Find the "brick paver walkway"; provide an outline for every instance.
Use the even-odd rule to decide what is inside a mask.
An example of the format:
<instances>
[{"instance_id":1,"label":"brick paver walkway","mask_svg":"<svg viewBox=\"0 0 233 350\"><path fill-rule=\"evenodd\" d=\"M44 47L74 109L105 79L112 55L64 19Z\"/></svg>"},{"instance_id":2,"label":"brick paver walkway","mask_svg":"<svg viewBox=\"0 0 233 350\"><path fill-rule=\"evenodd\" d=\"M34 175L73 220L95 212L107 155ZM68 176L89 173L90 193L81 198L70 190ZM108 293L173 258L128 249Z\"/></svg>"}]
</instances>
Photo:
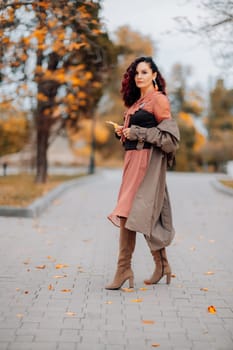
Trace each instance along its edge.
<instances>
[{"instance_id":1,"label":"brick paver walkway","mask_svg":"<svg viewBox=\"0 0 233 350\"><path fill-rule=\"evenodd\" d=\"M143 236L138 233L136 249L133 260L136 286L133 292L121 291L108 291L104 289L105 284L111 280L115 271L117 255L118 231L105 217L114 207L120 180L121 172L117 170L104 170L93 176L80 180L80 185L64 193L38 220L28 219L0 218L0 350L120 350L142 350L156 347L166 350L233 350L233 344L233 197L216 191L210 184L211 175L169 173L168 181L177 233L174 241L168 249L168 254L174 275L170 286L165 285L165 279L155 286L143 286L143 279L151 274L154 265ZM207 308L212 305L217 309L215 314L209 313Z\"/></svg>"}]
</instances>

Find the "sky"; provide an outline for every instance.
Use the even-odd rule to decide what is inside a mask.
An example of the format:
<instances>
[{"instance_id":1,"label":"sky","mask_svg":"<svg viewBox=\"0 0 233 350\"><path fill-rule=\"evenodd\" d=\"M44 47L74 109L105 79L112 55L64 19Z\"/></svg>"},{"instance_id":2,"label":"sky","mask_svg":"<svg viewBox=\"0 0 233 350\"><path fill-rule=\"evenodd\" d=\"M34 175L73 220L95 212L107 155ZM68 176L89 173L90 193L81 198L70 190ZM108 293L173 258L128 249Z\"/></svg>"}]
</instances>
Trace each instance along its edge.
<instances>
[{"instance_id":1,"label":"sky","mask_svg":"<svg viewBox=\"0 0 233 350\"><path fill-rule=\"evenodd\" d=\"M211 47L205 43L201 43L200 38L192 36L190 34L178 32L178 24L174 17L184 16L194 23L198 23L198 18L203 14L199 5L200 0L103 0L102 5L102 17L108 32L112 35L119 26L126 25L130 26L130 28L150 37L155 43L156 50L155 61L165 78L170 74L172 66L177 63L192 67L192 73L189 79L192 85L199 86L207 93L210 88L214 85L216 78L223 77L224 71L217 66L211 53Z\"/></svg>"}]
</instances>

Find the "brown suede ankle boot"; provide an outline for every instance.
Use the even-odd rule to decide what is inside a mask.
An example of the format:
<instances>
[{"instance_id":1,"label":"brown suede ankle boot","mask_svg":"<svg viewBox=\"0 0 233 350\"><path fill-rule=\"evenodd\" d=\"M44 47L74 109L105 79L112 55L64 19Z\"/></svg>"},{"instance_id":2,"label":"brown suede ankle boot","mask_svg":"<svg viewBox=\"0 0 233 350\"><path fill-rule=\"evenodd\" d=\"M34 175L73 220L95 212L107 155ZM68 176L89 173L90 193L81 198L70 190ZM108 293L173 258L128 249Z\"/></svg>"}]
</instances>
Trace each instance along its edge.
<instances>
[{"instance_id":1,"label":"brown suede ankle boot","mask_svg":"<svg viewBox=\"0 0 233 350\"><path fill-rule=\"evenodd\" d=\"M113 282L104 288L110 290L115 290L120 289L123 284L129 279L129 288L134 288L134 277L133 272L131 268L131 261L133 252L135 247L136 239L136 232L128 230L124 226L126 220L121 220L120 236L119 241L119 253L117 266L117 270L114 277Z\"/></svg>"},{"instance_id":2,"label":"brown suede ankle boot","mask_svg":"<svg viewBox=\"0 0 233 350\"><path fill-rule=\"evenodd\" d=\"M144 283L149 285L158 283L160 281L162 277L166 275L166 283L169 284L170 284L171 276L171 270L170 266L168 262L165 248L162 248L162 249L155 251L151 251L153 257L155 262L155 269L150 279L144 280Z\"/></svg>"}]
</instances>

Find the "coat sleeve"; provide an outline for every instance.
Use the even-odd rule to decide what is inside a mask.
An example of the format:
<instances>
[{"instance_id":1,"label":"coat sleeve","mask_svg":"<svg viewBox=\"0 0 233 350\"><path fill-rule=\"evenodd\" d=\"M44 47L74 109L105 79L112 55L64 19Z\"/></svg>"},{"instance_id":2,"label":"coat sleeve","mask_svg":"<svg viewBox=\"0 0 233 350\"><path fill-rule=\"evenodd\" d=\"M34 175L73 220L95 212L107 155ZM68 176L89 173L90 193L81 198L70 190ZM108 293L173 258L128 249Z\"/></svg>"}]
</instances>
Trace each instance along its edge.
<instances>
[{"instance_id":1,"label":"coat sleeve","mask_svg":"<svg viewBox=\"0 0 233 350\"><path fill-rule=\"evenodd\" d=\"M131 140L138 140L142 145L145 141L150 143L157 147L161 148L162 151L166 153L174 153L178 149L180 137L178 127L174 119L166 119L157 125L157 127L147 128L140 127L136 125L132 125L130 129L130 133L129 138Z\"/></svg>"}]
</instances>

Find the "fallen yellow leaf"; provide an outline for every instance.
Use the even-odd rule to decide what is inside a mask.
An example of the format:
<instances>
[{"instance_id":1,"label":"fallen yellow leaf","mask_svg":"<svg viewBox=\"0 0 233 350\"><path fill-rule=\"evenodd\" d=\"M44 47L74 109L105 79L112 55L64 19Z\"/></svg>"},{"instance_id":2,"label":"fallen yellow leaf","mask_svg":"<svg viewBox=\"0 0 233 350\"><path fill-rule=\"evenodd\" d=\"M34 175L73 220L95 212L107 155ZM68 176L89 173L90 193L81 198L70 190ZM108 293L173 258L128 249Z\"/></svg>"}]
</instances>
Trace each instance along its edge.
<instances>
[{"instance_id":1,"label":"fallen yellow leaf","mask_svg":"<svg viewBox=\"0 0 233 350\"><path fill-rule=\"evenodd\" d=\"M130 293L130 292L134 292L136 291L132 288L121 288L122 291Z\"/></svg>"},{"instance_id":2,"label":"fallen yellow leaf","mask_svg":"<svg viewBox=\"0 0 233 350\"><path fill-rule=\"evenodd\" d=\"M148 325L156 323L152 320L142 320L142 323Z\"/></svg>"},{"instance_id":3,"label":"fallen yellow leaf","mask_svg":"<svg viewBox=\"0 0 233 350\"><path fill-rule=\"evenodd\" d=\"M50 257L52 256L47 256L47 259L52 260L50 261L55 262L56 260L57 259Z\"/></svg>"},{"instance_id":4,"label":"fallen yellow leaf","mask_svg":"<svg viewBox=\"0 0 233 350\"><path fill-rule=\"evenodd\" d=\"M138 303L142 302L144 300L141 298L137 298L139 299L132 299L131 302Z\"/></svg>"},{"instance_id":5,"label":"fallen yellow leaf","mask_svg":"<svg viewBox=\"0 0 233 350\"><path fill-rule=\"evenodd\" d=\"M216 308L212 305L208 307L208 312L214 314L216 313Z\"/></svg>"},{"instance_id":6,"label":"fallen yellow leaf","mask_svg":"<svg viewBox=\"0 0 233 350\"><path fill-rule=\"evenodd\" d=\"M16 317L19 318L23 318L25 316L22 314L16 314Z\"/></svg>"},{"instance_id":7,"label":"fallen yellow leaf","mask_svg":"<svg viewBox=\"0 0 233 350\"><path fill-rule=\"evenodd\" d=\"M61 292L66 293L67 292L71 292L71 289L62 289Z\"/></svg>"},{"instance_id":8,"label":"fallen yellow leaf","mask_svg":"<svg viewBox=\"0 0 233 350\"><path fill-rule=\"evenodd\" d=\"M66 264L57 264L56 267L56 269L66 268L70 266Z\"/></svg>"},{"instance_id":9,"label":"fallen yellow leaf","mask_svg":"<svg viewBox=\"0 0 233 350\"><path fill-rule=\"evenodd\" d=\"M54 290L54 288L52 284L49 284L48 289L49 290Z\"/></svg>"},{"instance_id":10,"label":"fallen yellow leaf","mask_svg":"<svg viewBox=\"0 0 233 350\"><path fill-rule=\"evenodd\" d=\"M112 304L114 302L110 301L106 301L106 304Z\"/></svg>"},{"instance_id":11,"label":"fallen yellow leaf","mask_svg":"<svg viewBox=\"0 0 233 350\"><path fill-rule=\"evenodd\" d=\"M56 275L52 277L56 279L63 278L67 277L67 275L66 275Z\"/></svg>"},{"instance_id":12,"label":"fallen yellow leaf","mask_svg":"<svg viewBox=\"0 0 233 350\"><path fill-rule=\"evenodd\" d=\"M205 275L214 275L214 272L212 271L209 271L205 272Z\"/></svg>"},{"instance_id":13,"label":"fallen yellow leaf","mask_svg":"<svg viewBox=\"0 0 233 350\"><path fill-rule=\"evenodd\" d=\"M66 312L65 314L68 316L75 316L77 314L74 312Z\"/></svg>"},{"instance_id":14,"label":"fallen yellow leaf","mask_svg":"<svg viewBox=\"0 0 233 350\"><path fill-rule=\"evenodd\" d=\"M161 345L157 343L154 343L150 346L155 347L159 347Z\"/></svg>"},{"instance_id":15,"label":"fallen yellow leaf","mask_svg":"<svg viewBox=\"0 0 233 350\"><path fill-rule=\"evenodd\" d=\"M138 289L141 291L147 291L149 289L145 287L142 287Z\"/></svg>"},{"instance_id":16,"label":"fallen yellow leaf","mask_svg":"<svg viewBox=\"0 0 233 350\"><path fill-rule=\"evenodd\" d=\"M208 291L208 288L200 288L201 291L206 291L204 292Z\"/></svg>"},{"instance_id":17,"label":"fallen yellow leaf","mask_svg":"<svg viewBox=\"0 0 233 350\"><path fill-rule=\"evenodd\" d=\"M36 266L36 269L45 269L46 265L38 265L40 266Z\"/></svg>"}]
</instances>

